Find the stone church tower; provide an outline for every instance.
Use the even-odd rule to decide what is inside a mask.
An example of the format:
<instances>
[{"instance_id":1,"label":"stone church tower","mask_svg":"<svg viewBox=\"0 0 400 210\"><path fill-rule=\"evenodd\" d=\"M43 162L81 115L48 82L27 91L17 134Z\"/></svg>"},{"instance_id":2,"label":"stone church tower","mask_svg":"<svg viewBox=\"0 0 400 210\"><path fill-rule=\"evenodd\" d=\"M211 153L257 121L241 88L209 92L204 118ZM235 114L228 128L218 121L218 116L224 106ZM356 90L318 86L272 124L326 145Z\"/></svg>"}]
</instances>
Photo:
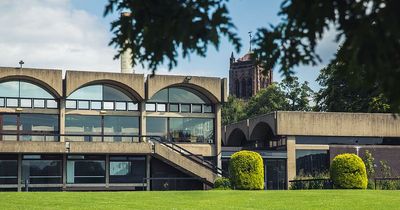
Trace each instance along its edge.
<instances>
[{"instance_id":1,"label":"stone church tower","mask_svg":"<svg viewBox=\"0 0 400 210\"><path fill-rule=\"evenodd\" d=\"M248 99L253 96L257 93L263 88L265 88L272 83L273 79L272 70L267 70L266 74L262 74L264 69L257 65L252 61L251 57L252 51L240 58L236 60L232 52L230 59L229 82L229 94L237 97L243 99Z\"/></svg>"}]
</instances>

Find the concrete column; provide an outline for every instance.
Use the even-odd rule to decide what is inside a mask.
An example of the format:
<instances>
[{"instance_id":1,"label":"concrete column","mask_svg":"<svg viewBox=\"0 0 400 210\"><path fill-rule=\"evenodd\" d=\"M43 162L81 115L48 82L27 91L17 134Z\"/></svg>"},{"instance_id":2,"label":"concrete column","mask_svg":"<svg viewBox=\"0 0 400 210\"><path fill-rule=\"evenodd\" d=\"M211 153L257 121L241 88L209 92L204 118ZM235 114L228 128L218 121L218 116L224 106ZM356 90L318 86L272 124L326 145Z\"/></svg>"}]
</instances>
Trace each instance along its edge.
<instances>
[{"instance_id":1,"label":"concrete column","mask_svg":"<svg viewBox=\"0 0 400 210\"><path fill-rule=\"evenodd\" d=\"M62 187L65 192L67 181L67 155L65 154L63 154L62 165L62 179L63 187Z\"/></svg>"},{"instance_id":2,"label":"concrete column","mask_svg":"<svg viewBox=\"0 0 400 210\"><path fill-rule=\"evenodd\" d=\"M221 159L222 155L221 153L222 137L222 126L221 110L221 106L222 105L219 104L215 105L215 148L217 159L217 166L220 168L222 168L222 163Z\"/></svg>"},{"instance_id":3,"label":"concrete column","mask_svg":"<svg viewBox=\"0 0 400 210\"><path fill-rule=\"evenodd\" d=\"M144 102L141 102L139 106L140 106L140 120L139 118L140 124L139 122L140 126L140 130L139 134L142 135L147 135L146 128L146 113L145 104L147 104L143 101ZM146 141L146 139L139 139L139 141Z\"/></svg>"},{"instance_id":4,"label":"concrete column","mask_svg":"<svg viewBox=\"0 0 400 210\"><path fill-rule=\"evenodd\" d=\"M107 189L109 188L109 184L110 172L110 161L109 154L106 154L105 169L106 175L105 184Z\"/></svg>"},{"instance_id":5,"label":"concrete column","mask_svg":"<svg viewBox=\"0 0 400 210\"><path fill-rule=\"evenodd\" d=\"M146 179L147 177L146 184L146 190L149 191L151 190L150 185L151 182L150 182L149 178L151 178L151 155L147 155L146 158Z\"/></svg>"},{"instance_id":6,"label":"concrete column","mask_svg":"<svg viewBox=\"0 0 400 210\"><path fill-rule=\"evenodd\" d=\"M60 109L59 120L59 130L60 134L65 134L65 101L64 99L60 99L60 103L59 105ZM65 141L65 137L61 136L63 137L60 137L60 142L64 142Z\"/></svg>"},{"instance_id":7,"label":"concrete column","mask_svg":"<svg viewBox=\"0 0 400 210\"><path fill-rule=\"evenodd\" d=\"M287 183L289 187L289 180L293 180L295 178L296 174L296 141L295 136L287 136Z\"/></svg>"},{"instance_id":8,"label":"concrete column","mask_svg":"<svg viewBox=\"0 0 400 210\"><path fill-rule=\"evenodd\" d=\"M22 179L22 155L20 154L18 154L17 161L17 182L18 180L17 185L17 191L20 192L21 192L22 184L21 185Z\"/></svg>"}]
</instances>

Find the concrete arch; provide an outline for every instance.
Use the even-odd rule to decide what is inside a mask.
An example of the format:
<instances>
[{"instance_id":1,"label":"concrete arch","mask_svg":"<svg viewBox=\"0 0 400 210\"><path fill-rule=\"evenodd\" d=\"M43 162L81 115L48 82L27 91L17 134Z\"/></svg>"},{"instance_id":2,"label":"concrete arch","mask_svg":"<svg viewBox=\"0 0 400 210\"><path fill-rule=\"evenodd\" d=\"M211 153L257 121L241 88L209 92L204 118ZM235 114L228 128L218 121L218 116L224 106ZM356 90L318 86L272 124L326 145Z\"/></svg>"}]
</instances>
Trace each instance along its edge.
<instances>
[{"instance_id":1,"label":"concrete arch","mask_svg":"<svg viewBox=\"0 0 400 210\"><path fill-rule=\"evenodd\" d=\"M227 139L225 146L235 146L239 147L245 145L247 141L247 138L245 134L240 128L235 128L230 134Z\"/></svg>"},{"instance_id":2,"label":"concrete arch","mask_svg":"<svg viewBox=\"0 0 400 210\"><path fill-rule=\"evenodd\" d=\"M16 68L2 67L0 73L0 82L15 80L21 80L25 81L30 82L41 87L46 90L50 93L56 98L61 98L63 94L62 87L62 70L48 70L36 69L22 68L24 69Z\"/></svg>"},{"instance_id":3,"label":"concrete arch","mask_svg":"<svg viewBox=\"0 0 400 210\"><path fill-rule=\"evenodd\" d=\"M146 99L149 99L155 94L161 90L170 87L187 87L196 90L201 93L206 97L213 103L218 103L226 101L226 97L224 93L226 89L226 79L213 78L197 77L193 76L187 77L183 76L161 75L147 76L146 89Z\"/></svg>"},{"instance_id":4,"label":"concrete arch","mask_svg":"<svg viewBox=\"0 0 400 210\"><path fill-rule=\"evenodd\" d=\"M244 135L246 139L246 142L249 138L248 125L248 120L244 120L225 126L225 138L223 139L224 143L224 145L229 145L229 138L232 137L232 133L236 130L240 130Z\"/></svg>"},{"instance_id":5,"label":"concrete arch","mask_svg":"<svg viewBox=\"0 0 400 210\"><path fill-rule=\"evenodd\" d=\"M271 130L271 133L272 131L273 135L277 135L277 133L276 113L274 112L275 113L271 113L257 116L249 119L249 137L252 134L256 126L260 123L264 123L268 125Z\"/></svg>"},{"instance_id":6,"label":"concrete arch","mask_svg":"<svg viewBox=\"0 0 400 210\"><path fill-rule=\"evenodd\" d=\"M109 84L115 86L128 93L129 96L131 96L141 102L144 98L144 74L125 74L119 73L97 72L70 71L67 71L65 78L65 97L67 97L76 90L85 86L96 84Z\"/></svg>"}]
</instances>

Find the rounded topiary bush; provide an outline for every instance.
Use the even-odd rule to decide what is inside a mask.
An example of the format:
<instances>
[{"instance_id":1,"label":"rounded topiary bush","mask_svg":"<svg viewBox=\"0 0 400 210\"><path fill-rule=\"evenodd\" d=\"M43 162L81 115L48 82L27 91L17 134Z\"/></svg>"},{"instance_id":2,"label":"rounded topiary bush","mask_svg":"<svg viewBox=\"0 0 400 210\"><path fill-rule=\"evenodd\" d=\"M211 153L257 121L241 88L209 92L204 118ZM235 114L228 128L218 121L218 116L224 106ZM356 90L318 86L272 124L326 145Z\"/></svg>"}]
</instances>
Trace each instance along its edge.
<instances>
[{"instance_id":1,"label":"rounded topiary bush","mask_svg":"<svg viewBox=\"0 0 400 210\"><path fill-rule=\"evenodd\" d=\"M216 179L214 183L214 189L227 190L231 189L231 183L229 179L224 177L220 177Z\"/></svg>"},{"instance_id":2,"label":"rounded topiary bush","mask_svg":"<svg viewBox=\"0 0 400 210\"><path fill-rule=\"evenodd\" d=\"M231 157L229 164L229 171L231 184L235 189L248 190L262 190L264 187L264 171L263 160L259 153L250 151L244 150L234 153Z\"/></svg>"},{"instance_id":3,"label":"rounded topiary bush","mask_svg":"<svg viewBox=\"0 0 400 210\"><path fill-rule=\"evenodd\" d=\"M342 154L335 157L332 162L330 168L330 176L333 182L335 188L348 189L366 189L368 183L365 165L361 158L354 154Z\"/></svg>"}]
</instances>

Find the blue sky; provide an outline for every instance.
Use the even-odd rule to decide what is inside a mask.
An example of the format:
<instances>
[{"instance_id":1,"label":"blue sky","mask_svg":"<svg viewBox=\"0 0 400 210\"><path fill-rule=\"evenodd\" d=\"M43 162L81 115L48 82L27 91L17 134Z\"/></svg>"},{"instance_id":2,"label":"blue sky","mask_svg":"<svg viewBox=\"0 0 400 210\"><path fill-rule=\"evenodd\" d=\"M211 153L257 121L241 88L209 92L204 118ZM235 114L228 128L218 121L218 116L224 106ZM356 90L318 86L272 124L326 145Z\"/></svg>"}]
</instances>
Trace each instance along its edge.
<instances>
[{"instance_id":1,"label":"blue sky","mask_svg":"<svg viewBox=\"0 0 400 210\"><path fill-rule=\"evenodd\" d=\"M112 60L117 50L107 45L112 36L109 23L120 15L116 14L104 18L103 13L107 0L0 0L0 26L0 48L1 66L18 66L18 61L23 59L26 67L58 69L65 70L106 71L119 72L119 60ZM237 31L242 40L243 48L239 54L235 53L236 58L244 55L249 50L249 42L248 31L256 32L257 28L271 24L276 24L281 18L277 16L282 0L229 0L228 7L233 21L237 27ZM206 57L191 55L189 59L179 59L178 66L170 71L164 66L158 70L158 74L187 74L205 76L228 77L230 55L234 47L224 39L220 45L219 52L210 46ZM317 67L307 66L302 66L295 69L300 80L308 80L311 86L316 91L319 87L315 81L320 69L327 64L336 50L337 44L333 42L335 33L329 31L321 42L317 50L324 62ZM281 81L280 73L274 68L274 81ZM149 73L151 72L138 66L134 69L139 73Z\"/></svg>"}]
</instances>

